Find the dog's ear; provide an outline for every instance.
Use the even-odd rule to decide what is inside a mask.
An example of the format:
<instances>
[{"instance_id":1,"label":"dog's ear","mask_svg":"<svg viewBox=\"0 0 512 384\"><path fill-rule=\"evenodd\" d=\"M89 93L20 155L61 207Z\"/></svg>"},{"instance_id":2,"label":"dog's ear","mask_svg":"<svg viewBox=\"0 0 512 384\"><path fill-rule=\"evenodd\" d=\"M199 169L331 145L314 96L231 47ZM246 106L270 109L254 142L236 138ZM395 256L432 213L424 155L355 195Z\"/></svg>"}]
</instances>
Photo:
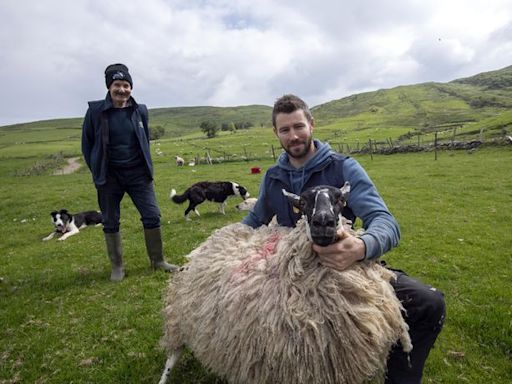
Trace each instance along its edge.
<instances>
[{"instance_id":1,"label":"dog's ear","mask_svg":"<svg viewBox=\"0 0 512 384\"><path fill-rule=\"evenodd\" d=\"M62 214L69 214L67 210L68 209L61 209L60 212Z\"/></svg>"},{"instance_id":2,"label":"dog's ear","mask_svg":"<svg viewBox=\"0 0 512 384\"><path fill-rule=\"evenodd\" d=\"M57 211L53 211L49 214L53 217L55 217L58 212Z\"/></svg>"}]
</instances>

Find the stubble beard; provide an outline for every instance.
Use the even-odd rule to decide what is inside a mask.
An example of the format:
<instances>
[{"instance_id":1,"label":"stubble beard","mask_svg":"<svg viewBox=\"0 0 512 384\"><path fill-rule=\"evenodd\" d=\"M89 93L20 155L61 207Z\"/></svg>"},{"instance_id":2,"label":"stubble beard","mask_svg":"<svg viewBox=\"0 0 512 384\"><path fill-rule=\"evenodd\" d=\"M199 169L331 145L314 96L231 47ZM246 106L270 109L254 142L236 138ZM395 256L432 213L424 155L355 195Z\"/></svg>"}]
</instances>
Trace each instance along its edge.
<instances>
[{"instance_id":1,"label":"stubble beard","mask_svg":"<svg viewBox=\"0 0 512 384\"><path fill-rule=\"evenodd\" d=\"M299 152L294 152L287 147L286 147L282 145L282 146L285 151L291 158L299 160L302 159L307 156L310 150L312 142L312 137L310 136L305 142L304 148ZM302 142L303 141L298 141L294 143L291 143L289 146L298 142Z\"/></svg>"}]
</instances>

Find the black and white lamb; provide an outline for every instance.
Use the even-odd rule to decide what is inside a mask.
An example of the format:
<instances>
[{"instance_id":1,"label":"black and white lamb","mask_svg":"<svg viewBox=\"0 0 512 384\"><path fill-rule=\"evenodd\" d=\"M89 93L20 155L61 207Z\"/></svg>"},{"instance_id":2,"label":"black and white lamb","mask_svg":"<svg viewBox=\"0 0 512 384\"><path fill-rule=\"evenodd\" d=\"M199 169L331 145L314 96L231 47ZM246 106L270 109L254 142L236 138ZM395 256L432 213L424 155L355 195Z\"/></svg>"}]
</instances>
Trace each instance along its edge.
<instances>
[{"instance_id":1,"label":"black and white lamb","mask_svg":"<svg viewBox=\"0 0 512 384\"><path fill-rule=\"evenodd\" d=\"M199 361L208 369L231 383L258 384L342 384L353 384L384 381L388 353L395 343L401 342L406 352L412 349L407 326L401 314L403 309L390 283L395 274L374 261L361 262L342 272L322 265L312 249L312 242L323 245L335 242L337 229L341 226L354 235L349 223L340 215L347 199L350 187L347 182L341 189L328 186L311 188L299 196L283 191L293 205L302 211L303 217L294 228L275 226L253 229L240 223L229 225L216 231L201 245L189 254L189 261L182 271L173 276L168 288L164 309L165 333L162 343L169 355L160 383L165 383L184 346L188 346Z\"/></svg>"}]
</instances>

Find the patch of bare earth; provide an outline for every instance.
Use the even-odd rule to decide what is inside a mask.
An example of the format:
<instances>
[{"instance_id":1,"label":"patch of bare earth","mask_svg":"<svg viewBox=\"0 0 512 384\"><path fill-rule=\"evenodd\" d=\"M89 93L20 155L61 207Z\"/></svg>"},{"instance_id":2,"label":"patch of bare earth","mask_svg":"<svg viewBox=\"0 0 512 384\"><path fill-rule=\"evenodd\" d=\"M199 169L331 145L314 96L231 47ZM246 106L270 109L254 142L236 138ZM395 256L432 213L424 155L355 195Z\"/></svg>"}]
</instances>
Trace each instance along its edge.
<instances>
[{"instance_id":1,"label":"patch of bare earth","mask_svg":"<svg viewBox=\"0 0 512 384\"><path fill-rule=\"evenodd\" d=\"M56 175L61 175L70 174L76 172L81 166L81 165L78 161L79 157L75 157L67 159L67 165L60 169L55 171L53 174Z\"/></svg>"}]
</instances>

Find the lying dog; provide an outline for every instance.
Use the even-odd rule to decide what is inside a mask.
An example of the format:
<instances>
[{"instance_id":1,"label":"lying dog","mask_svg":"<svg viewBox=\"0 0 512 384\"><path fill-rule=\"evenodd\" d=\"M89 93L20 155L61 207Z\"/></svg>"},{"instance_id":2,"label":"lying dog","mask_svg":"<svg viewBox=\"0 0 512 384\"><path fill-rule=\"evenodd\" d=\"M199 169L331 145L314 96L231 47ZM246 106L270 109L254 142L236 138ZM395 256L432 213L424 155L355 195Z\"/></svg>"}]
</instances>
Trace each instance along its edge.
<instances>
[{"instance_id":1,"label":"lying dog","mask_svg":"<svg viewBox=\"0 0 512 384\"><path fill-rule=\"evenodd\" d=\"M65 240L69 237L79 233L79 229L92 225L98 225L102 223L102 213L95 211L88 211L75 214L70 213L65 209L61 209L63 210L51 212L51 220L55 228L53 232L41 240L47 241L53 238L56 234L60 233L64 234L57 240L61 241Z\"/></svg>"},{"instance_id":2,"label":"lying dog","mask_svg":"<svg viewBox=\"0 0 512 384\"><path fill-rule=\"evenodd\" d=\"M250 196L246 188L234 182L220 181L214 182L202 181L194 184L190 187L181 195L177 195L176 190L172 188L170 195L170 199L177 204L181 204L187 200L189 201L189 205L185 211L184 215L186 220L190 220L189 213L193 210L198 217L200 215L196 207L206 200L219 203L219 211L223 214L225 214L225 202L229 196L241 196L244 200Z\"/></svg>"}]
</instances>

